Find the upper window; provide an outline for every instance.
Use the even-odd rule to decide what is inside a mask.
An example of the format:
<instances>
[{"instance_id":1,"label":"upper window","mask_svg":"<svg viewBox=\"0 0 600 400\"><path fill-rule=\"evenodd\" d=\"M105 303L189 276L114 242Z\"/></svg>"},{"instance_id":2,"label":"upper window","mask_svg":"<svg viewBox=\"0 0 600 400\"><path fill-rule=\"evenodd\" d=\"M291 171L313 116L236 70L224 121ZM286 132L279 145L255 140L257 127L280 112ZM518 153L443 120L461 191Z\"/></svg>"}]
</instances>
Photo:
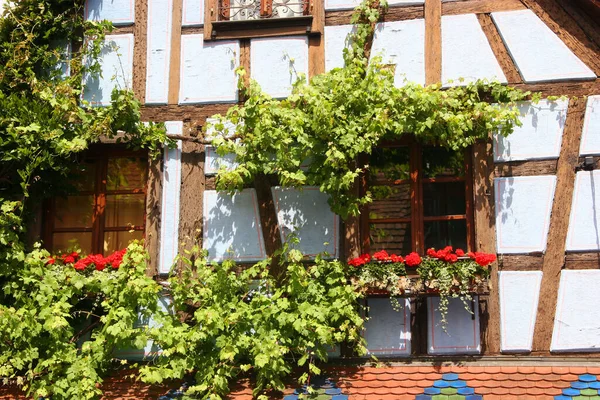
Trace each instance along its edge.
<instances>
[{"instance_id":1,"label":"upper window","mask_svg":"<svg viewBox=\"0 0 600 400\"><path fill-rule=\"evenodd\" d=\"M46 247L54 252L78 249L85 253L101 253L108 254L125 247L131 240L143 238L145 221L145 199L147 175L147 157L145 153L122 150L89 153L72 171L72 183L76 192L64 197L56 197L50 201L46 216Z\"/></svg>"},{"instance_id":2,"label":"upper window","mask_svg":"<svg viewBox=\"0 0 600 400\"><path fill-rule=\"evenodd\" d=\"M324 11L322 2L305 0L206 0L206 13L203 32L205 40L222 39L238 39L264 37L275 37L314 34L322 34L324 29Z\"/></svg>"},{"instance_id":3,"label":"upper window","mask_svg":"<svg viewBox=\"0 0 600 400\"><path fill-rule=\"evenodd\" d=\"M288 18L305 16L309 15L309 0L294 0L290 1L280 0L219 0L219 8L218 21L238 21L262 19L273 18Z\"/></svg>"},{"instance_id":4,"label":"upper window","mask_svg":"<svg viewBox=\"0 0 600 400\"><path fill-rule=\"evenodd\" d=\"M363 251L372 252L384 249L391 253L406 254L412 251L423 253L429 248L442 248L448 245L466 250L473 249L472 194L470 158L465 151L455 152L437 147L425 147L418 144L402 146L380 148L374 151L369 162L368 190L372 193L373 201L363 213Z\"/></svg>"}]
</instances>

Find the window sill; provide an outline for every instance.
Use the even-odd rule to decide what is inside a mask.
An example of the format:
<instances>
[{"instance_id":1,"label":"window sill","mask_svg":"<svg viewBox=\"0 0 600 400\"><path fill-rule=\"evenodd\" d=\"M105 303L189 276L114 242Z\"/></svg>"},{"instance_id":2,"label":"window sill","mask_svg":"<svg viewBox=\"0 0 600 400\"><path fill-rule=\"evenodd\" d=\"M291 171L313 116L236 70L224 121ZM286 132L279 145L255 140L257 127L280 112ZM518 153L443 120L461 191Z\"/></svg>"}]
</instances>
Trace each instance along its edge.
<instances>
[{"instance_id":1,"label":"window sill","mask_svg":"<svg viewBox=\"0 0 600 400\"><path fill-rule=\"evenodd\" d=\"M212 21L212 31L209 40L234 39L240 39L266 37L280 36L301 35L319 33L312 30L313 20L313 15L299 17L266 19L237 21Z\"/></svg>"}]
</instances>

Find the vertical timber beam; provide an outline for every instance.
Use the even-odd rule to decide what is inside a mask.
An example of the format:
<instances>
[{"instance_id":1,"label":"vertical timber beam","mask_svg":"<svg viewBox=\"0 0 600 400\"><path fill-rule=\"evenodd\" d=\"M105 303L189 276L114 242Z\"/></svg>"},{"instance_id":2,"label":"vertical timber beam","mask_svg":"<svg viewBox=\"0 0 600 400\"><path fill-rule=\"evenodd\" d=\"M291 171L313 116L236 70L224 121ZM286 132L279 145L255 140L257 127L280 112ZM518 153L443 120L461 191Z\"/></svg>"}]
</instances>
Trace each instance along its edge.
<instances>
[{"instance_id":1,"label":"vertical timber beam","mask_svg":"<svg viewBox=\"0 0 600 400\"><path fill-rule=\"evenodd\" d=\"M315 35L309 37L309 64L308 77L309 81L315 76L321 74L325 72L325 61L324 38L322 35Z\"/></svg>"},{"instance_id":2,"label":"vertical timber beam","mask_svg":"<svg viewBox=\"0 0 600 400\"><path fill-rule=\"evenodd\" d=\"M442 68L442 43L441 20L441 0L425 0L424 6L425 26L425 77L426 85L430 85L436 83L441 82Z\"/></svg>"},{"instance_id":3,"label":"vertical timber beam","mask_svg":"<svg viewBox=\"0 0 600 400\"><path fill-rule=\"evenodd\" d=\"M148 158L148 178L146 196L146 216L145 239L145 246L149 254L149 261L146 272L150 276L157 276L159 267L158 262L160 249L159 242L159 236L161 220L162 179L161 162L161 157L154 159Z\"/></svg>"},{"instance_id":4,"label":"vertical timber beam","mask_svg":"<svg viewBox=\"0 0 600 400\"><path fill-rule=\"evenodd\" d=\"M135 0L135 21L133 29L134 37L133 71L132 84L133 91L137 99L143 104L145 100L147 59L147 31L148 9L148 0Z\"/></svg>"},{"instance_id":5,"label":"vertical timber beam","mask_svg":"<svg viewBox=\"0 0 600 400\"><path fill-rule=\"evenodd\" d=\"M244 81L244 85L247 89L250 85L251 73L251 43L250 39L244 39L240 41L240 67L244 68L245 74L243 77ZM241 102L245 101L245 98L243 98L242 93L239 93L238 97Z\"/></svg>"},{"instance_id":6,"label":"vertical timber beam","mask_svg":"<svg viewBox=\"0 0 600 400\"><path fill-rule=\"evenodd\" d=\"M543 273L532 350L536 353L549 351L552 337L557 300L560 274L565 262L566 241L576 175L575 168L578 162L579 149L586 105L586 98L570 98L557 169L557 180L549 228L547 246L543 261Z\"/></svg>"},{"instance_id":7,"label":"vertical timber beam","mask_svg":"<svg viewBox=\"0 0 600 400\"><path fill-rule=\"evenodd\" d=\"M488 141L475 144L473 148L473 164L472 168L474 177L473 181L475 242L475 250L490 253L496 253L495 209L494 198L494 167L492 151L492 141ZM487 300L486 312L481 314L482 322L482 348L485 354L498 354L500 350L500 316L498 290L498 265L496 261L490 268L490 281L491 285L489 298Z\"/></svg>"},{"instance_id":8,"label":"vertical timber beam","mask_svg":"<svg viewBox=\"0 0 600 400\"><path fill-rule=\"evenodd\" d=\"M264 175L260 175L255 178L255 191L256 189L259 212L265 245L265 249L268 257L273 257L274 253L282 247L281 234L277 219L277 214L271 190L271 183L268 177ZM278 278L284 271L280 269L278 259L274 257L272 261L270 272L274 277Z\"/></svg>"},{"instance_id":9,"label":"vertical timber beam","mask_svg":"<svg viewBox=\"0 0 600 400\"><path fill-rule=\"evenodd\" d=\"M206 183L204 171L205 155L205 150L203 145L189 140L183 140L182 144L181 165L180 217L179 222L179 253L192 248L195 243L201 247L201 243L203 224L203 199ZM183 136L189 136L190 128L190 123L184 122Z\"/></svg>"},{"instance_id":10,"label":"vertical timber beam","mask_svg":"<svg viewBox=\"0 0 600 400\"><path fill-rule=\"evenodd\" d=\"M182 12L183 0L173 0L172 24L171 47L171 56L169 74L169 86L168 103L169 105L173 104L174 105L178 104L179 96L180 79L181 51L182 18Z\"/></svg>"}]
</instances>

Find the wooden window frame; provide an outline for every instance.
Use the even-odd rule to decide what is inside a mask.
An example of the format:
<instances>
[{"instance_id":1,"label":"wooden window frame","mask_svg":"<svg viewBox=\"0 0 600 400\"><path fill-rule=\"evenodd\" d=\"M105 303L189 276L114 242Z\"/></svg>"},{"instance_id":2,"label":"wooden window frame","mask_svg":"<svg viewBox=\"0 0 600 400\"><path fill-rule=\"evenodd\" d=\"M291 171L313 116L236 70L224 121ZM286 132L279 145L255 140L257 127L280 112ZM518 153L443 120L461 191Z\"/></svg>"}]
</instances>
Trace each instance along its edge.
<instances>
[{"instance_id":1,"label":"wooden window frame","mask_svg":"<svg viewBox=\"0 0 600 400\"><path fill-rule=\"evenodd\" d=\"M475 251L474 211L473 178L473 170L471 152L470 148L465 149L464 177L444 177L424 178L422 170L422 155L424 146L413 139L408 139L403 141L383 144L382 148L392 148L407 147L410 151L410 175L409 179L396 180L393 184L410 184L411 200L411 216L406 218L392 218L378 219L376 223L411 223L411 238L412 250L422 255L426 253L424 231L424 222L456 220L465 220L467 235L466 239L467 247L466 251ZM465 214L434 216L424 216L423 203L423 185L427 183L436 183L450 182L465 182ZM362 253L370 253L370 225L369 206L367 205L361 210L360 225L360 244ZM367 172L361 180L360 189L361 196L365 195L369 188ZM364 155L360 161L362 165L368 165L368 157Z\"/></svg>"},{"instance_id":2,"label":"wooden window frame","mask_svg":"<svg viewBox=\"0 0 600 400\"><path fill-rule=\"evenodd\" d=\"M241 39L268 37L276 37L298 35L314 35L318 36L323 35L325 15L323 2L316 0L308 0L308 11L307 15L287 18L270 18L250 20L232 21L219 21L219 4L220 0L205 0L205 13L203 33L205 41L216 40ZM260 0L261 4L261 14L269 14L269 5L274 0ZM233 0L223 0L221 1L228 2Z\"/></svg>"},{"instance_id":3,"label":"wooden window frame","mask_svg":"<svg viewBox=\"0 0 600 400\"><path fill-rule=\"evenodd\" d=\"M108 165L109 159L135 157L148 158L147 151L128 150L122 147L109 147L100 145L93 147L84 154L83 159L90 160L95 160L96 169L94 190L80 191L73 195L94 196L94 208L92 216L92 227L85 227L55 228L54 224L56 213L56 198L52 198L46 201L45 205L44 232L44 239L45 247L51 252L53 248L53 233L69 233L92 232L91 254L104 254L104 236L106 232L141 231L145 237L147 190L148 182L145 183L141 189L117 190L107 190L106 186L108 173ZM143 225L106 227L105 220L106 196L111 195L126 195L129 194L144 194Z\"/></svg>"}]
</instances>

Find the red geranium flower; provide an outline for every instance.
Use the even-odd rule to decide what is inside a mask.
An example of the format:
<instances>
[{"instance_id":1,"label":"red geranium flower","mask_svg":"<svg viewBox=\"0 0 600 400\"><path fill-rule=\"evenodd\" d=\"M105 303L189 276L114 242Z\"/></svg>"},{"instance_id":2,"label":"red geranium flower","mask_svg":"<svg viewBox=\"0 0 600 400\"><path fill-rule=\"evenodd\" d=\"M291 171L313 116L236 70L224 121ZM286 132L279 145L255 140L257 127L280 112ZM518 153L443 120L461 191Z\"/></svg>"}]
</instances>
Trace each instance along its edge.
<instances>
[{"instance_id":1,"label":"red geranium flower","mask_svg":"<svg viewBox=\"0 0 600 400\"><path fill-rule=\"evenodd\" d=\"M123 257L125 254L127 249L122 249L108 256L105 260L105 264L111 265L113 269L118 269L120 266L122 262Z\"/></svg>"},{"instance_id":2,"label":"red geranium flower","mask_svg":"<svg viewBox=\"0 0 600 400\"><path fill-rule=\"evenodd\" d=\"M52 265L55 264L55 260L56 262L55 258L51 257L47 260L46 264L48 265Z\"/></svg>"},{"instance_id":3,"label":"red geranium flower","mask_svg":"<svg viewBox=\"0 0 600 400\"><path fill-rule=\"evenodd\" d=\"M420 264L421 263L421 259L419 255L415 252L413 252L411 253L405 257L405 262L408 266L413 267L414 267Z\"/></svg>"},{"instance_id":4,"label":"red geranium flower","mask_svg":"<svg viewBox=\"0 0 600 400\"><path fill-rule=\"evenodd\" d=\"M487 266L492 263L496 260L496 256L495 254L491 254L478 252L469 252L468 255L471 259L475 260L476 263L483 267Z\"/></svg>"},{"instance_id":5,"label":"red geranium flower","mask_svg":"<svg viewBox=\"0 0 600 400\"><path fill-rule=\"evenodd\" d=\"M462 249L457 249L456 248L455 253L458 257L462 257L466 254L465 253Z\"/></svg>"},{"instance_id":6,"label":"red geranium flower","mask_svg":"<svg viewBox=\"0 0 600 400\"><path fill-rule=\"evenodd\" d=\"M361 265L365 264L365 262L361 257L357 257L357 258L352 259L348 261L348 264L353 266L357 267Z\"/></svg>"},{"instance_id":7,"label":"red geranium flower","mask_svg":"<svg viewBox=\"0 0 600 400\"><path fill-rule=\"evenodd\" d=\"M402 257L395 254L393 254L390 256L390 260L395 263L401 263L405 260Z\"/></svg>"},{"instance_id":8,"label":"red geranium flower","mask_svg":"<svg viewBox=\"0 0 600 400\"><path fill-rule=\"evenodd\" d=\"M456 262L458 259L457 255L453 254L447 254L444 259L444 261L452 263Z\"/></svg>"},{"instance_id":9,"label":"red geranium flower","mask_svg":"<svg viewBox=\"0 0 600 400\"><path fill-rule=\"evenodd\" d=\"M78 261L74 264L74 268L79 271L81 271L85 270L86 266L86 264L81 260L79 261Z\"/></svg>"},{"instance_id":10,"label":"red geranium flower","mask_svg":"<svg viewBox=\"0 0 600 400\"><path fill-rule=\"evenodd\" d=\"M374 259L380 261L387 261L391 258L390 257L386 250L382 250L377 252L373 255L373 257Z\"/></svg>"}]
</instances>

